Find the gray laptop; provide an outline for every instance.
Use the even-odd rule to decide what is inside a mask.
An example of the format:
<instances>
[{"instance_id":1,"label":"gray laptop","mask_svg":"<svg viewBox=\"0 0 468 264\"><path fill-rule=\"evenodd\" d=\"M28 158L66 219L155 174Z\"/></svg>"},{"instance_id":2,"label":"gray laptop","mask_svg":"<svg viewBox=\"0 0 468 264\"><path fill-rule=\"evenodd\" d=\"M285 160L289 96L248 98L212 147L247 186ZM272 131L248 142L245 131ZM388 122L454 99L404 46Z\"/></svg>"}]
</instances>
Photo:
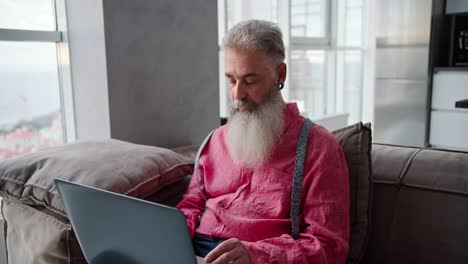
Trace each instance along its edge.
<instances>
[{"instance_id":1,"label":"gray laptop","mask_svg":"<svg viewBox=\"0 0 468 264\"><path fill-rule=\"evenodd\" d=\"M86 259L91 264L101 263L128 264L171 263L179 264L202 263L202 259L195 256L184 215L178 209L142 200L103 190L56 179L55 184L63 201L66 210Z\"/></svg>"}]
</instances>

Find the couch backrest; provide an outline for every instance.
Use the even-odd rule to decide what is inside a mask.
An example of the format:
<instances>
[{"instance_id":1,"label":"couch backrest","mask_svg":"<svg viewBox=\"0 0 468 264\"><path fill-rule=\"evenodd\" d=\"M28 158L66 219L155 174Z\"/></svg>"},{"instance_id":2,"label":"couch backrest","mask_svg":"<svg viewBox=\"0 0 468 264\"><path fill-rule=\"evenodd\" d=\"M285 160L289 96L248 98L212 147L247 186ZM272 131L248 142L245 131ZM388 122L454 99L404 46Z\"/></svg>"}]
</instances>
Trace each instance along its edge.
<instances>
[{"instance_id":1,"label":"couch backrest","mask_svg":"<svg viewBox=\"0 0 468 264\"><path fill-rule=\"evenodd\" d=\"M468 153L438 150L412 148L373 144L372 154L374 191L373 196L371 236L363 263L468 263L468 251L466 247L468 243Z\"/></svg>"}]
</instances>

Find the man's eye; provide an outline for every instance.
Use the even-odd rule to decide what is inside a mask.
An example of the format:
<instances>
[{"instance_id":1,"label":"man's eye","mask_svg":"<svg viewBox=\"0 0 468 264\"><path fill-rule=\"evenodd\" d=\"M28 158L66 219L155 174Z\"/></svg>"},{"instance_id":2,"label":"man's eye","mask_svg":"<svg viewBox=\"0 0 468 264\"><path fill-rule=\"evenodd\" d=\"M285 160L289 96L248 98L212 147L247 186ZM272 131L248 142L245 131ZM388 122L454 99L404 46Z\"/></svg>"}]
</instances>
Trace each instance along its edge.
<instances>
[{"instance_id":1,"label":"man's eye","mask_svg":"<svg viewBox=\"0 0 468 264\"><path fill-rule=\"evenodd\" d=\"M236 82L236 80L234 79L230 79L227 81L231 84L235 84Z\"/></svg>"},{"instance_id":2,"label":"man's eye","mask_svg":"<svg viewBox=\"0 0 468 264\"><path fill-rule=\"evenodd\" d=\"M254 84L255 82L255 80L247 80L244 82L248 85Z\"/></svg>"}]
</instances>

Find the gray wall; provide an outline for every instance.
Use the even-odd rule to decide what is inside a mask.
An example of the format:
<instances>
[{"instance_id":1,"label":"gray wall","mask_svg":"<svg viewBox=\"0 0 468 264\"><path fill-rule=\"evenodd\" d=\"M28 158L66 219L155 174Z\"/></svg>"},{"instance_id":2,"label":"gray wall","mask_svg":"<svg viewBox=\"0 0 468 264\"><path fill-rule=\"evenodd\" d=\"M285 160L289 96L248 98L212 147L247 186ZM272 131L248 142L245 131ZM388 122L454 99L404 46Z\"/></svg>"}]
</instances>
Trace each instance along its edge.
<instances>
[{"instance_id":1,"label":"gray wall","mask_svg":"<svg viewBox=\"0 0 468 264\"><path fill-rule=\"evenodd\" d=\"M217 33L217 0L164 0L160 1L146 0L103 0L108 81L111 137L136 143L166 147L171 147L189 144L199 144L208 133L219 124L218 54Z\"/></svg>"}]
</instances>

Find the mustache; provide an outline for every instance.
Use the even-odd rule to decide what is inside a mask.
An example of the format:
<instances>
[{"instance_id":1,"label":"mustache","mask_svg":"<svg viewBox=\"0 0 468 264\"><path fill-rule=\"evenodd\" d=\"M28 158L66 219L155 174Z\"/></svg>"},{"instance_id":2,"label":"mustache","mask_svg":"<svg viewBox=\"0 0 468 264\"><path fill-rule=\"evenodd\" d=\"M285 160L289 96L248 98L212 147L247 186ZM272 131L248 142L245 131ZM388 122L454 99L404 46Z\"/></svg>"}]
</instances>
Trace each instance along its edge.
<instances>
[{"instance_id":1,"label":"mustache","mask_svg":"<svg viewBox=\"0 0 468 264\"><path fill-rule=\"evenodd\" d=\"M231 112L233 112L234 113L239 111L241 107L242 108L245 108L250 110L251 111L257 110L256 109L260 106L253 101L253 100L247 98L243 98L245 99L237 100L233 101L231 107Z\"/></svg>"}]
</instances>

